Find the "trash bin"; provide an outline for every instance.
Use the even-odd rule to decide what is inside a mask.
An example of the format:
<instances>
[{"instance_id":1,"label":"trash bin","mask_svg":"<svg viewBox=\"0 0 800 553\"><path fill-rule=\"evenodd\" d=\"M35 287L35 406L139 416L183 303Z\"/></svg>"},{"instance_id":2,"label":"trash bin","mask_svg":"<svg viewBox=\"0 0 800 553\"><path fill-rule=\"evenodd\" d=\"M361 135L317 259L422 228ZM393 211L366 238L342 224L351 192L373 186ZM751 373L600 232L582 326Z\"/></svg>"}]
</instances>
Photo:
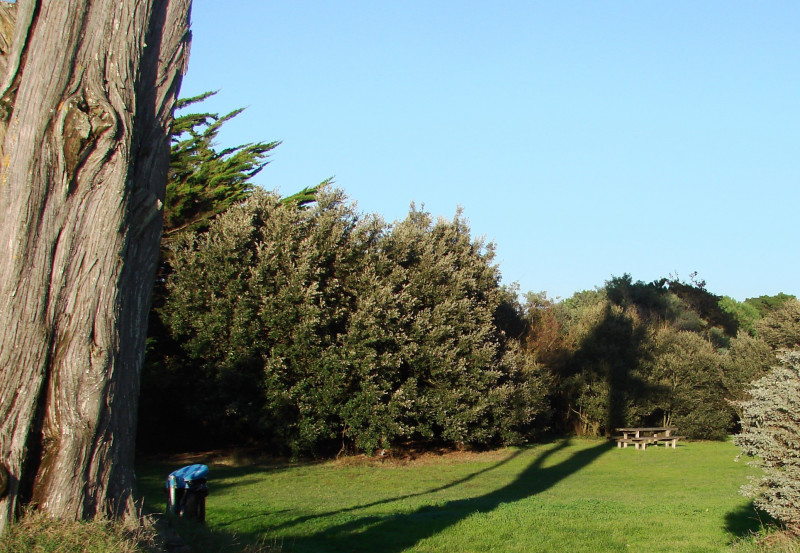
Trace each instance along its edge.
<instances>
[{"instance_id":1,"label":"trash bin","mask_svg":"<svg viewBox=\"0 0 800 553\"><path fill-rule=\"evenodd\" d=\"M205 499L208 494L207 478L209 470L207 466L202 464L194 464L179 469L169 474L166 483L166 490L168 495L167 506L167 512L172 515L199 520L201 522L205 522Z\"/></svg>"}]
</instances>

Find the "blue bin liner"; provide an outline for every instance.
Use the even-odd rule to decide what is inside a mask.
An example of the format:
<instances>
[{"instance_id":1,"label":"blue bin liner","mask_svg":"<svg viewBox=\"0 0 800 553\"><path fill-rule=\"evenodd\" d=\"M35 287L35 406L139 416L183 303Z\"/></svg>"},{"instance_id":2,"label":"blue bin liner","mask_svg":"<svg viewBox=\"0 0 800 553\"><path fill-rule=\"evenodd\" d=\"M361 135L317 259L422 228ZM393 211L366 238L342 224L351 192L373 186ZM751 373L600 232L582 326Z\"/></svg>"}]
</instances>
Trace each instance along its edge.
<instances>
[{"instance_id":1,"label":"blue bin liner","mask_svg":"<svg viewBox=\"0 0 800 553\"><path fill-rule=\"evenodd\" d=\"M206 481L209 471L208 466L201 464L193 464L174 471L167 477L166 488L188 489L192 481Z\"/></svg>"}]
</instances>

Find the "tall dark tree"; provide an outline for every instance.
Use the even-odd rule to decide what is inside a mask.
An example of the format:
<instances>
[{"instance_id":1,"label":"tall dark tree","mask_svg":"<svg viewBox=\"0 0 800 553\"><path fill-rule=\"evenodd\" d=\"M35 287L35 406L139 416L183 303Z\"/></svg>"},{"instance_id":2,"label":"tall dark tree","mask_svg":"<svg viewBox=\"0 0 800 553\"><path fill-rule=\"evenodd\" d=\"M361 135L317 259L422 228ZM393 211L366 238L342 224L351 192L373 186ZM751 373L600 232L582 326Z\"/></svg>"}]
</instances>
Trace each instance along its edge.
<instances>
[{"instance_id":1,"label":"tall dark tree","mask_svg":"<svg viewBox=\"0 0 800 553\"><path fill-rule=\"evenodd\" d=\"M3 212L0 226L0 318L4 323L0 336L0 461L9 481L0 503L0 530L12 520L20 503L30 502L55 517L74 519L122 515L132 510L134 434L141 358L144 350L146 321L159 248L162 209L169 159L169 126L188 56L190 0L20 0L14 4L0 2L0 18L5 35L0 42L0 199Z\"/></svg>"}]
</instances>

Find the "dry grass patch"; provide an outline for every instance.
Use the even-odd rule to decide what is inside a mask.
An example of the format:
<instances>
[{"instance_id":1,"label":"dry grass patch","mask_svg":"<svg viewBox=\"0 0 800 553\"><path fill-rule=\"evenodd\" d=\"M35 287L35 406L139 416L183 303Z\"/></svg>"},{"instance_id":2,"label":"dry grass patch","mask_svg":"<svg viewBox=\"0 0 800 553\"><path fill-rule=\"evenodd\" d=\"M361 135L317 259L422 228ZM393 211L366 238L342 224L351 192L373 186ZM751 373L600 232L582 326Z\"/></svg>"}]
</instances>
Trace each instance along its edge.
<instances>
[{"instance_id":1,"label":"dry grass patch","mask_svg":"<svg viewBox=\"0 0 800 553\"><path fill-rule=\"evenodd\" d=\"M108 521L78 522L67 522L55 520L44 514L32 512L25 515L17 523L10 526L0 543L0 553L152 553L163 550L152 521L145 520L141 526L130 526Z\"/></svg>"}]
</instances>

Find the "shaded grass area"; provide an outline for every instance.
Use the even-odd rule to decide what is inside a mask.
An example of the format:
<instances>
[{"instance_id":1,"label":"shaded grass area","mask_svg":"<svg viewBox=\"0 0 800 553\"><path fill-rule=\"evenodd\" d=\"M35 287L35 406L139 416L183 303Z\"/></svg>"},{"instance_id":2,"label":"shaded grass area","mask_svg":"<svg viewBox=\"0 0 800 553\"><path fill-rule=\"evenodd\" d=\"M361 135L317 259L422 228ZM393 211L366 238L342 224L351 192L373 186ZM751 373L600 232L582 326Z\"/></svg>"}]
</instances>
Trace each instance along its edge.
<instances>
[{"instance_id":1,"label":"shaded grass area","mask_svg":"<svg viewBox=\"0 0 800 553\"><path fill-rule=\"evenodd\" d=\"M708 552L729 551L738 538L760 528L761 522L749 502L737 492L752 469L734 461L738 451L731 443L705 442L685 443L677 448L617 449L606 441L573 439L529 447L481 453L428 457L409 463L348 460L336 462L234 466L211 464L208 528L188 524L180 528L185 538L198 552L237 551L249 544L262 543L262 549L298 552L426 552L675 551ZM163 479L177 465L148 463L139 466L139 487L149 508L164 511Z\"/></svg>"},{"instance_id":2,"label":"shaded grass area","mask_svg":"<svg viewBox=\"0 0 800 553\"><path fill-rule=\"evenodd\" d=\"M17 523L10 526L7 532L0 539L0 553L153 553L161 549L152 526L128 528L120 524L106 521L82 522L68 522L56 521L41 513L30 513L21 518Z\"/></svg>"}]
</instances>

